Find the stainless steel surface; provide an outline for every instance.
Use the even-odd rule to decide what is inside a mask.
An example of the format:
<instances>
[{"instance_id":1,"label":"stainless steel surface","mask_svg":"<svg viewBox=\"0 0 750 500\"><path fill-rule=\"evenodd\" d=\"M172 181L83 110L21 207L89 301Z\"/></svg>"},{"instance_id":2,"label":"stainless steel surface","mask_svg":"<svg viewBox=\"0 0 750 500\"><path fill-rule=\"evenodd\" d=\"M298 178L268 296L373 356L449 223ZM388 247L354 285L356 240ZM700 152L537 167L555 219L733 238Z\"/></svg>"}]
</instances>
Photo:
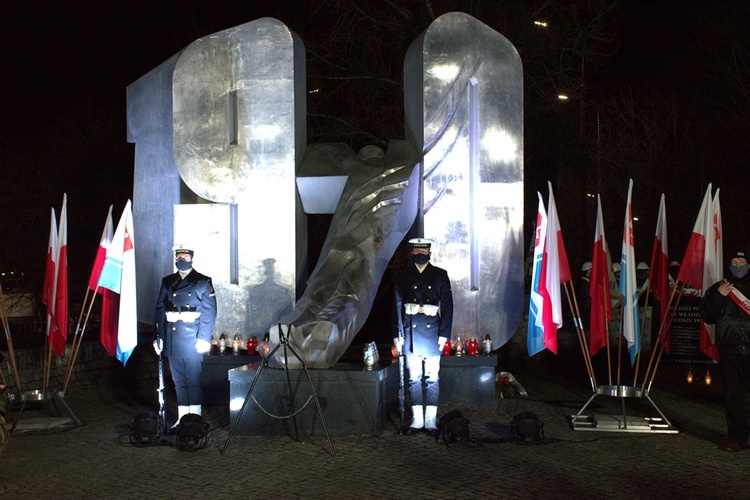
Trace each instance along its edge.
<instances>
[{"instance_id":1,"label":"stainless steel surface","mask_svg":"<svg viewBox=\"0 0 750 500\"><path fill-rule=\"evenodd\" d=\"M136 143L135 214L139 321L151 324L160 278L174 271L171 249L177 238L196 246L196 269L213 278L219 304L216 333L241 334L244 338L261 335L291 307L306 264L306 223L295 185L295 170L305 146L304 125L306 103L304 48L301 40L277 19L264 18L196 40L180 53L128 87L128 140Z\"/></svg>"},{"instance_id":2,"label":"stainless steel surface","mask_svg":"<svg viewBox=\"0 0 750 500\"><path fill-rule=\"evenodd\" d=\"M523 311L523 88L521 60L513 45L504 37L470 16L460 13L450 13L439 17L409 49L405 62L405 106L408 137L424 155L422 192L420 198L421 236L433 239L433 263L448 270L452 283L454 302L453 336L482 338L489 333L496 349L506 343L517 330Z\"/></svg>"},{"instance_id":3,"label":"stainless steel surface","mask_svg":"<svg viewBox=\"0 0 750 500\"><path fill-rule=\"evenodd\" d=\"M305 103L304 47L298 37L276 19L262 19L201 38L128 88L128 139L136 144L135 208L140 322L151 323L160 278L174 270L170 248L177 240L196 246L196 269L213 277L220 309L215 334L260 336L280 320L294 323L290 342L310 367L329 368L342 356L369 314L382 275L396 248L415 222L420 233L435 240L433 261L450 272L456 309L453 332L469 337L491 336L497 348L506 342L517 328L522 312L522 173L522 73L517 52L505 38L465 14L452 13L438 18L407 53L405 94L408 136L425 157L422 172L413 166L421 159L405 141L393 141L385 155L374 147L363 148L360 157L343 145L324 145L309 149L303 163ZM311 213L331 212L335 205L335 214L317 266L293 309L293 301L301 289L307 250L305 209Z\"/></svg>"},{"instance_id":4,"label":"stainless steel surface","mask_svg":"<svg viewBox=\"0 0 750 500\"><path fill-rule=\"evenodd\" d=\"M643 393L642 389L638 387L617 385L601 385L597 387L597 394L606 396L617 397L643 397Z\"/></svg>"},{"instance_id":5,"label":"stainless steel surface","mask_svg":"<svg viewBox=\"0 0 750 500\"><path fill-rule=\"evenodd\" d=\"M406 141L391 141L383 158L358 156L348 146L341 144L311 145L306 152L300 171L311 177L319 172L338 172L349 177L335 212L318 264L307 282L307 287L291 313L282 319L294 326L289 342L310 368L328 368L334 365L344 353L368 316L383 274L394 252L410 228L416 214L418 187L419 182L416 153ZM276 356L275 362L280 365L282 361Z\"/></svg>"}]
</instances>

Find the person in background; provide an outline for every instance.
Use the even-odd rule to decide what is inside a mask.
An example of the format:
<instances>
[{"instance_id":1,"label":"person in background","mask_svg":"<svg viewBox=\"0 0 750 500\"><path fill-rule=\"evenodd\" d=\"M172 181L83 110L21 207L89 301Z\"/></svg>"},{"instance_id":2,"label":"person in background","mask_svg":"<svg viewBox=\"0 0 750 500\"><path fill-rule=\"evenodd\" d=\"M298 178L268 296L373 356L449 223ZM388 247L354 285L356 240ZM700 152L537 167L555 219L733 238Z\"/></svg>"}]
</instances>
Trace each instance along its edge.
<instances>
[{"instance_id":1,"label":"person in background","mask_svg":"<svg viewBox=\"0 0 750 500\"><path fill-rule=\"evenodd\" d=\"M592 266L592 262L588 261L582 265L581 271L582 273L576 283L576 297L579 310L585 328L588 328L590 322L591 300L589 295L590 283L590 278Z\"/></svg>"},{"instance_id":2,"label":"person in background","mask_svg":"<svg viewBox=\"0 0 750 500\"><path fill-rule=\"evenodd\" d=\"M742 249L730 254L729 279L719 281L711 286L704 295L700 307L701 318L706 324L715 325L715 343L718 348L724 393L728 444L724 449L733 452L747 449L750 430L744 397L750 388L750 276L748 276L748 262L746 252Z\"/></svg>"}]
</instances>

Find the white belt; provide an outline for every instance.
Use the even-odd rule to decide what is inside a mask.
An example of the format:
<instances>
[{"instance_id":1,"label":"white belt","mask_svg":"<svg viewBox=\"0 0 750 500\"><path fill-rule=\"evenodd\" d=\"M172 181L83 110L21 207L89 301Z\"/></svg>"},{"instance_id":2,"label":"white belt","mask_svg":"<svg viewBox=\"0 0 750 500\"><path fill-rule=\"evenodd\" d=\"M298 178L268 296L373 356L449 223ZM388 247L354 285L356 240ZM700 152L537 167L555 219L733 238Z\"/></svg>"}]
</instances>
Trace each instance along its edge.
<instances>
[{"instance_id":1,"label":"white belt","mask_svg":"<svg viewBox=\"0 0 750 500\"><path fill-rule=\"evenodd\" d=\"M405 310L405 314L409 315L424 314L428 316L434 316L438 314L439 310L439 306L430 304L424 305L417 304L413 303L408 303L404 305Z\"/></svg>"},{"instance_id":2,"label":"white belt","mask_svg":"<svg viewBox=\"0 0 750 500\"><path fill-rule=\"evenodd\" d=\"M187 311L181 312L171 311L166 313L166 317L167 321L173 323L178 321L189 322L193 322L200 318L201 313L196 311Z\"/></svg>"}]
</instances>

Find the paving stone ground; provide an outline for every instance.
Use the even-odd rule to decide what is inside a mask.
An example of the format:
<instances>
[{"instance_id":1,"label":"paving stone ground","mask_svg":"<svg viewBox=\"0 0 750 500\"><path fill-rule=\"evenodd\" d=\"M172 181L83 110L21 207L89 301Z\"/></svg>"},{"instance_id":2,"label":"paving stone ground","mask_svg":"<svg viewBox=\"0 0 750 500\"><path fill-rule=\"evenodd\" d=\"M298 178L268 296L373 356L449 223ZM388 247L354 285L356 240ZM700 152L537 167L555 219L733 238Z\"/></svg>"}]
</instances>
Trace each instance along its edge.
<instances>
[{"instance_id":1,"label":"paving stone ground","mask_svg":"<svg viewBox=\"0 0 750 500\"><path fill-rule=\"evenodd\" d=\"M334 437L335 457L325 437L302 437L299 441L287 436L233 436L223 456L220 452L229 434L229 413L225 407L207 407L205 414L212 427L209 446L193 453L179 451L173 446L134 447L129 442L130 425L138 412L149 409L142 396L124 390L115 382L69 389L65 400L84 425L49 431L16 432L0 458L0 497L5 498L200 498L594 498L598 499L743 498L750 497L750 450L732 454L721 450L725 434L721 385L717 366L712 372L714 384L685 383L686 365L662 363L649 396L680 433L676 434L628 433L572 430L568 416L577 413L592 393L582 365L548 355L538 355L534 359L502 360L501 367L510 370L529 392L526 398L498 399L494 411L453 404L442 405L438 415L457 408L470 420L472 437L481 442L446 447L427 436L404 436L397 433L399 417L393 413L381 436ZM512 417L522 411L534 411L543 423L549 443L526 445L504 442ZM623 410L622 399L597 396L586 413L620 416ZM625 405L628 416L658 416L646 399L626 399ZM21 422L33 418L51 418L53 408L41 406L22 413Z\"/></svg>"}]
</instances>

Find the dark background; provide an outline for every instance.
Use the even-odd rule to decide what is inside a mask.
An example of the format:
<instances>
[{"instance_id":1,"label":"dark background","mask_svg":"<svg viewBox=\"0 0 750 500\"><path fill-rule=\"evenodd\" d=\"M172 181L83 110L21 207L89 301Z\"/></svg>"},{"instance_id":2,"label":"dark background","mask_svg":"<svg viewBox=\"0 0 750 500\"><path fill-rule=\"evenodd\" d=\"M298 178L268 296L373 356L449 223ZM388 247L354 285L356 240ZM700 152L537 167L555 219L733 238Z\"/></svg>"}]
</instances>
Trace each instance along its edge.
<instances>
[{"instance_id":1,"label":"dark background","mask_svg":"<svg viewBox=\"0 0 750 500\"><path fill-rule=\"evenodd\" d=\"M464 10L507 37L518 48L524 67L525 242L533 235L538 190L547 199L547 180L552 182L573 273L590 257L596 216L595 199L586 194L601 193L607 237L616 262L619 257L628 178L634 178L633 203L637 260L649 261L660 194L666 193L670 259L681 260L708 182L721 189L726 247L745 244L748 234L746 201L750 98L750 48L746 31L750 17L746 1L614 1L458 0L202 1L32 1L2 2L0 17L0 271L23 271L30 290L40 291L49 229L50 206L59 211L63 193L68 193L70 290L72 301L83 294L108 206L114 203L116 218L132 194L134 145L126 143L125 87L200 37L264 17L277 17L299 35L306 46L308 90L319 90L308 95L308 143L343 142L355 148L403 138L403 60L408 46L438 15ZM312 262L327 229L327 217L310 218ZM556 99L561 92L569 96L567 102Z\"/></svg>"}]
</instances>

